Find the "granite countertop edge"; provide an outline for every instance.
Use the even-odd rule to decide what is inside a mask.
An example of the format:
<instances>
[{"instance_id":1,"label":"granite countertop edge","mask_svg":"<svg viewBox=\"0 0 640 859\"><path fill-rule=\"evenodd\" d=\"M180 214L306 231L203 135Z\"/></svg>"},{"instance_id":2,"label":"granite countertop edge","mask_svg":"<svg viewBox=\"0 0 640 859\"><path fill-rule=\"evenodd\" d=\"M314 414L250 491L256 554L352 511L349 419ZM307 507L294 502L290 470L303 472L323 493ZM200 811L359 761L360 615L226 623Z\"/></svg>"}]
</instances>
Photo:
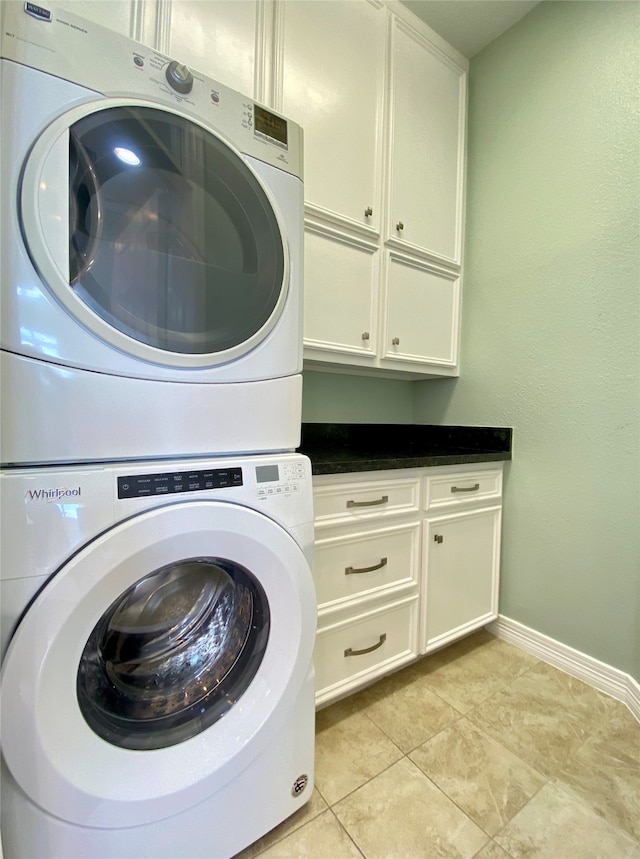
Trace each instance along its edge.
<instances>
[{"instance_id":1,"label":"granite countertop edge","mask_svg":"<svg viewBox=\"0 0 640 859\"><path fill-rule=\"evenodd\" d=\"M451 465L468 464L499 461L507 461L511 459L511 454L505 452L497 453L493 452L479 453L469 453L446 454L410 457L403 457L391 459L383 457L379 458L352 459L336 461L328 459L310 457L312 464L312 473L316 475L383 470L418 468Z\"/></svg>"},{"instance_id":2,"label":"granite countertop edge","mask_svg":"<svg viewBox=\"0 0 640 859\"><path fill-rule=\"evenodd\" d=\"M298 451L311 459L312 475L326 475L344 473L432 467L440 466L509 461L512 457L512 429L502 427L460 427L415 425L343 424L302 424L302 443Z\"/></svg>"}]
</instances>

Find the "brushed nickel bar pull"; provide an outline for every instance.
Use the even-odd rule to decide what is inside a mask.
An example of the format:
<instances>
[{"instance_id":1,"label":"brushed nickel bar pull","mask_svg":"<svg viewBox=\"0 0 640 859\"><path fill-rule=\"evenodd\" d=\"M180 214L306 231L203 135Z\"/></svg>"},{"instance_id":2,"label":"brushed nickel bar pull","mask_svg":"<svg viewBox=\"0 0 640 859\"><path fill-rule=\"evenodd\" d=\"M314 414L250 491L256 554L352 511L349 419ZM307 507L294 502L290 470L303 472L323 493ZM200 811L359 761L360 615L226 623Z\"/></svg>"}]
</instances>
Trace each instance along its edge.
<instances>
[{"instance_id":1,"label":"brushed nickel bar pull","mask_svg":"<svg viewBox=\"0 0 640 859\"><path fill-rule=\"evenodd\" d=\"M386 633L380 635L379 640L377 643L367 648L356 650L349 648L344 650L344 657L363 655L374 651L382 646L386 640L387 636Z\"/></svg>"},{"instance_id":2,"label":"brushed nickel bar pull","mask_svg":"<svg viewBox=\"0 0 640 859\"><path fill-rule=\"evenodd\" d=\"M360 574L378 570L382 568L386 565L388 561L387 557L383 557L378 564L369 567L363 568L354 568L353 566L349 566L345 568L345 575L356 574Z\"/></svg>"},{"instance_id":3,"label":"brushed nickel bar pull","mask_svg":"<svg viewBox=\"0 0 640 859\"><path fill-rule=\"evenodd\" d=\"M371 501L361 501L349 500L345 503L347 508L362 507L380 505L388 502L389 498L388 495L384 495L379 499Z\"/></svg>"},{"instance_id":4,"label":"brushed nickel bar pull","mask_svg":"<svg viewBox=\"0 0 640 859\"><path fill-rule=\"evenodd\" d=\"M470 492L477 491L480 487L480 483L476 483L472 486L468 487L463 487L451 486L451 493L462 492Z\"/></svg>"}]
</instances>

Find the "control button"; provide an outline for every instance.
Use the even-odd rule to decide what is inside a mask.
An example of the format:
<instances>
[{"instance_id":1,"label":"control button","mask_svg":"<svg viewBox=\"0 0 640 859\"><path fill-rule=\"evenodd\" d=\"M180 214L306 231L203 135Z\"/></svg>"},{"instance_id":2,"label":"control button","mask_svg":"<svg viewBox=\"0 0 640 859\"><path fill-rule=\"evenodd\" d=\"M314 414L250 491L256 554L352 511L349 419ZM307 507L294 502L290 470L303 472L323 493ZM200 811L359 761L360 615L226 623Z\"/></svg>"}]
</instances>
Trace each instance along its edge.
<instances>
[{"instance_id":1,"label":"control button","mask_svg":"<svg viewBox=\"0 0 640 859\"><path fill-rule=\"evenodd\" d=\"M134 64L141 69L144 65L144 61L142 57L136 56L135 56L133 62L134 60Z\"/></svg>"},{"instance_id":2,"label":"control button","mask_svg":"<svg viewBox=\"0 0 640 859\"><path fill-rule=\"evenodd\" d=\"M172 61L167 68L166 73L166 78L173 89L182 94L187 94L192 90L193 84L193 76L187 66L176 61Z\"/></svg>"}]
</instances>

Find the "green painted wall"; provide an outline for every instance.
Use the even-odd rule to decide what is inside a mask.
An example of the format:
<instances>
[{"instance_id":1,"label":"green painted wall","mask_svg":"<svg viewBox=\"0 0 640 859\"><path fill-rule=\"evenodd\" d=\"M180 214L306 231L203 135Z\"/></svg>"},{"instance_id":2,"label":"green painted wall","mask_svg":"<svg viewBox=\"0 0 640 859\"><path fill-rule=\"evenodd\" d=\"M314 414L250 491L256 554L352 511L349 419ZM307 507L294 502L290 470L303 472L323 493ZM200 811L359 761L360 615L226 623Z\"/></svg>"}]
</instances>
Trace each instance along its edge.
<instances>
[{"instance_id":1,"label":"green painted wall","mask_svg":"<svg viewBox=\"0 0 640 859\"><path fill-rule=\"evenodd\" d=\"M364 376L357 377L349 375L311 371L305 371L303 381L303 397L302 418L304 422L371 423L413 423L413 384L409 381L382 379Z\"/></svg>"},{"instance_id":2,"label":"green painted wall","mask_svg":"<svg viewBox=\"0 0 640 859\"><path fill-rule=\"evenodd\" d=\"M469 158L461 379L424 382L415 384L415 422L513 425L515 443L514 459L506 470L501 599L502 613L640 679L640 382L639 378L640 214L640 130L639 111L640 5L634 2L544 2L470 62Z\"/></svg>"}]
</instances>

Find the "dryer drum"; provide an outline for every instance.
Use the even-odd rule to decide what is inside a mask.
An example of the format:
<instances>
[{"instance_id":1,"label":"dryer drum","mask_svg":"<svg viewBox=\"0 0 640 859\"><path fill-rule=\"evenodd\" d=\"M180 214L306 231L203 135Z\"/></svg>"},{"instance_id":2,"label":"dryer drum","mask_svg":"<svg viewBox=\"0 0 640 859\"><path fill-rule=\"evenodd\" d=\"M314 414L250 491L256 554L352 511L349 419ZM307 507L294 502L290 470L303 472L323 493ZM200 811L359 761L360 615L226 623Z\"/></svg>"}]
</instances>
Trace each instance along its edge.
<instances>
[{"instance_id":1,"label":"dryer drum","mask_svg":"<svg viewBox=\"0 0 640 859\"><path fill-rule=\"evenodd\" d=\"M80 708L87 723L102 738L115 745L132 749L154 749L173 745L199 733L219 719L238 700L256 674L264 654L269 634L269 612L266 597L255 577L239 565L220 558L185 559L162 568L139 580L111 605L94 628L83 651L77 675L77 692Z\"/></svg>"}]
</instances>

